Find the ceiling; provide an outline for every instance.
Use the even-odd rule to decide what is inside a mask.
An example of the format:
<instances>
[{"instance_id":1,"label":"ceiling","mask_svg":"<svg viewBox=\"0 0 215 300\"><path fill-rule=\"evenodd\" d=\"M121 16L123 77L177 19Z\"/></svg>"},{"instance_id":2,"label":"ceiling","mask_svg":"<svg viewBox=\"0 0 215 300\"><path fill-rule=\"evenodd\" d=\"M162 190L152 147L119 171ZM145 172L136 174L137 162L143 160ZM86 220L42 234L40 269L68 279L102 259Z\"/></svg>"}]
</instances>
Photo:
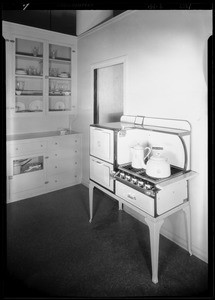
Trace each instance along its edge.
<instances>
[{"instance_id":1,"label":"ceiling","mask_svg":"<svg viewBox=\"0 0 215 300\"><path fill-rule=\"evenodd\" d=\"M39 28L49 30L66 34L75 35L76 37L76 10L31 10L27 8L24 10L2 10L2 20L6 21L20 24ZM113 17L125 11L126 10L113 10Z\"/></svg>"}]
</instances>

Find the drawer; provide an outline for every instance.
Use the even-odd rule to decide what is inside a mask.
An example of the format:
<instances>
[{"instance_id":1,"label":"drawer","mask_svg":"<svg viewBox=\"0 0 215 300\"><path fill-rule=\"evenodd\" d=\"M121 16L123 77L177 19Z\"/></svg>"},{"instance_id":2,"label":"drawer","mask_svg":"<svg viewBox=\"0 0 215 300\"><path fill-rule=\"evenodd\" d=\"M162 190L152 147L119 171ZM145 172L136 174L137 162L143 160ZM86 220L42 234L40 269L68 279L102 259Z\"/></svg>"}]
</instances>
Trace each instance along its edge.
<instances>
[{"instance_id":1,"label":"drawer","mask_svg":"<svg viewBox=\"0 0 215 300\"><path fill-rule=\"evenodd\" d=\"M46 149L47 145L46 141L29 141L25 142L21 142L23 143L17 142L19 143L13 142L7 145L8 149L8 152L10 156L19 156L25 154L29 154L33 153L44 152Z\"/></svg>"},{"instance_id":2,"label":"drawer","mask_svg":"<svg viewBox=\"0 0 215 300\"><path fill-rule=\"evenodd\" d=\"M73 147L75 148L59 149L52 149L52 151L50 151L48 156L52 159L58 159L63 158L72 159L78 157L80 157L81 153L81 150L79 148Z\"/></svg>"},{"instance_id":3,"label":"drawer","mask_svg":"<svg viewBox=\"0 0 215 300\"><path fill-rule=\"evenodd\" d=\"M47 162L47 172L49 175L54 174L65 173L69 173L74 170L81 170L81 165L80 160L72 160L62 159L58 159L52 160L54 159L48 159Z\"/></svg>"},{"instance_id":4,"label":"drawer","mask_svg":"<svg viewBox=\"0 0 215 300\"><path fill-rule=\"evenodd\" d=\"M29 190L33 190L45 185L45 171L43 170L39 170L31 173L27 173L21 174L15 176L11 176L9 181L10 183L10 193L12 194Z\"/></svg>"},{"instance_id":5,"label":"drawer","mask_svg":"<svg viewBox=\"0 0 215 300\"><path fill-rule=\"evenodd\" d=\"M110 175L113 170L113 165L98 159L93 157L90 157L90 179L91 179L97 183L110 190L113 191L113 179Z\"/></svg>"},{"instance_id":6,"label":"drawer","mask_svg":"<svg viewBox=\"0 0 215 300\"><path fill-rule=\"evenodd\" d=\"M61 188L72 185L75 183L79 183L80 179L80 172L73 170L73 172L69 173L64 173L53 175L48 178L48 188Z\"/></svg>"},{"instance_id":7,"label":"drawer","mask_svg":"<svg viewBox=\"0 0 215 300\"><path fill-rule=\"evenodd\" d=\"M63 135L65 136L60 136L54 137L49 140L49 146L51 151L57 149L70 149L75 146L76 147L78 148L80 146L80 142L81 140L79 135Z\"/></svg>"},{"instance_id":8,"label":"drawer","mask_svg":"<svg viewBox=\"0 0 215 300\"><path fill-rule=\"evenodd\" d=\"M121 183L121 182L116 181L116 195L133 205L138 208L144 211L154 217L154 199L131 188L126 185Z\"/></svg>"}]
</instances>

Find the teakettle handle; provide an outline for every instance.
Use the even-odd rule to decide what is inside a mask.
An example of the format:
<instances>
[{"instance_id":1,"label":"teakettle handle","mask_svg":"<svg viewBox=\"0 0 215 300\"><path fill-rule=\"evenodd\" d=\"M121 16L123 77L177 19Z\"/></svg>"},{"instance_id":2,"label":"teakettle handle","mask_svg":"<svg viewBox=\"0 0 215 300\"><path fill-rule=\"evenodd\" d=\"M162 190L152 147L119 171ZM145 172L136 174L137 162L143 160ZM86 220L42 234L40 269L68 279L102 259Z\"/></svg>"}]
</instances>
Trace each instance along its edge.
<instances>
[{"instance_id":1,"label":"teakettle handle","mask_svg":"<svg viewBox=\"0 0 215 300\"><path fill-rule=\"evenodd\" d=\"M144 156L144 160L148 157L152 150L150 147L146 147L145 149L144 147L144 152L147 148L149 151L145 157Z\"/></svg>"}]
</instances>

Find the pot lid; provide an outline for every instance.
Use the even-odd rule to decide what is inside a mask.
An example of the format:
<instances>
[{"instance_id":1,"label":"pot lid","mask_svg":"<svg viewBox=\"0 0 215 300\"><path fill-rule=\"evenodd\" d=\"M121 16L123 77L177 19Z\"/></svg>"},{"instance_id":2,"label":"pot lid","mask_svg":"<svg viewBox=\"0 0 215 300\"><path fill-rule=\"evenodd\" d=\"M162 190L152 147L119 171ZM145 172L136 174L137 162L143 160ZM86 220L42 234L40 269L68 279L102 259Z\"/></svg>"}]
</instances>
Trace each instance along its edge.
<instances>
[{"instance_id":1,"label":"pot lid","mask_svg":"<svg viewBox=\"0 0 215 300\"><path fill-rule=\"evenodd\" d=\"M166 161L165 157L161 156L153 156L149 158L151 159L149 160L158 161Z\"/></svg>"}]
</instances>

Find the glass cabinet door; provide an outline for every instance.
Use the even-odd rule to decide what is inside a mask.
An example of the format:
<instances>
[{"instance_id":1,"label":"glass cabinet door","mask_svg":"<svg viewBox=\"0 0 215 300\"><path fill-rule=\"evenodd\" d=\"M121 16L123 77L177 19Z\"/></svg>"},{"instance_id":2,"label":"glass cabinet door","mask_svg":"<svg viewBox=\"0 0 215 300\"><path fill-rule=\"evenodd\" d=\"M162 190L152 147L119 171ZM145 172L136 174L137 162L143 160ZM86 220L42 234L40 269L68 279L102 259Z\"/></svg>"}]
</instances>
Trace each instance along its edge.
<instances>
[{"instance_id":1,"label":"glass cabinet door","mask_svg":"<svg viewBox=\"0 0 215 300\"><path fill-rule=\"evenodd\" d=\"M43 76L44 72L43 70L44 62L43 64L44 54L44 46L43 42L25 39L23 38L15 38L15 114L32 113L38 113L44 111L44 83Z\"/></svg>"},{"instance_id":2,"label":"glass cabinet door","mask_svg":"<svg viewBox=\"0 0 215 300\"><path fill-rule=\"evenodd\" d=\"M49 95L48 112L52 113L57 112L67 112L65 111L71 112L71 74L72 70L71 59L71 54L72 50L71 47L53 44L49 44Z\"/></svg>"}]
</instances>

